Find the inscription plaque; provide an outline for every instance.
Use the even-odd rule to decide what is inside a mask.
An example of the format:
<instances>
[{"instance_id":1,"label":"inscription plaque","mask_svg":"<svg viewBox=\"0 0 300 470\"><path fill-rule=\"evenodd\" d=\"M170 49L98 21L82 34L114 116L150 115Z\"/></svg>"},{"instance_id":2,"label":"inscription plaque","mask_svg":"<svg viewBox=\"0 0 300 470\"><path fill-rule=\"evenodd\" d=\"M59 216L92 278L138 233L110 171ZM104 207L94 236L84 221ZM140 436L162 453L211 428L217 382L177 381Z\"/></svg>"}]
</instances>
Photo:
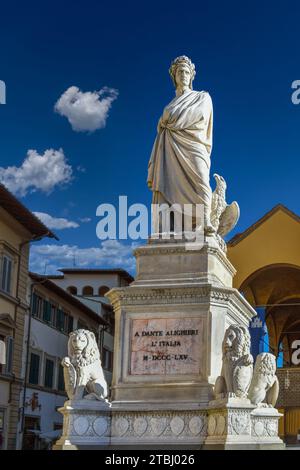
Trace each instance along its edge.
<instances>
[{"instance_id":1,"label":"inscription plaque","mask_svg":"<svg viewBox=\"0 0 300 470\"><path fill-rule=\"evenodd\" d=\"M170 318L136 319L132 320L131 339L131 354L130 375L176 375L199 374L202 352L202 343L203 319L194 317L192 318Z\"/></svg>"}]
</instances>

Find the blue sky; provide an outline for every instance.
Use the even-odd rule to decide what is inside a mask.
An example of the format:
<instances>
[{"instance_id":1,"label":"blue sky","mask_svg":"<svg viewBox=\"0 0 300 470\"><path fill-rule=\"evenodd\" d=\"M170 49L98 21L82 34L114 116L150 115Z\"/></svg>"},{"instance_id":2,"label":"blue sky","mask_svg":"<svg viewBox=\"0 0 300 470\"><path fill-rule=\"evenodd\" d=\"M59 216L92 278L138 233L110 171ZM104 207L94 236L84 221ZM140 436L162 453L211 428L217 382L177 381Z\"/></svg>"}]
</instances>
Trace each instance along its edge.
<instances>
[{"instance_id":1,"label":"blue sky","mask_svg":"<svg viewBox=\"0 0 300 470\"><path fill-rule=\"evenodd\" d=\"M242 216L232 235L243 230L279 202L300 214L299 189L299 139L300 107L291 102L292 82L300 78L299 61L299 3L249 2L157 2L103 2L87 0L83 2L53 1L10 3L1 5L1 56L0 79L6 82L8 104L0 106L0 174L7 176L9 167L17 167L9 172L22 172L23 193L15 180L13 190L32 211L45 213L77 223L78 227L55 231L60 238L59 247L47 247L53 243L45 239L33 252L32 268L44 272L52 272L59 266L82 265L124 267L132 272L134 265L131 255L131 241L101 244L96 235L96 207L103 202L117 204L119 195L127 195L129 204L139 202L150 206L151 194L146 185L147 165L156 133L157 122L163 108L175 95L168 71L170 63L177 55L189 55L197 67L194 89L210 91L214 106L214 145L212 155L212 171L223 175L228 183L227 201L238 200ZM108 87L119 92L111 104L105 126L93 132L74 131L67 118L54 111L55 104L71 85L84 92L92 92ZM39 189L34 192L26 180L32 174L21 166L28 155L42 155L49 149L56 151L63 164L72 167L72 179L64 184L54 184L51 192ZM79 221L88 218L89 222Z\"/></svg>"}]
</instances>

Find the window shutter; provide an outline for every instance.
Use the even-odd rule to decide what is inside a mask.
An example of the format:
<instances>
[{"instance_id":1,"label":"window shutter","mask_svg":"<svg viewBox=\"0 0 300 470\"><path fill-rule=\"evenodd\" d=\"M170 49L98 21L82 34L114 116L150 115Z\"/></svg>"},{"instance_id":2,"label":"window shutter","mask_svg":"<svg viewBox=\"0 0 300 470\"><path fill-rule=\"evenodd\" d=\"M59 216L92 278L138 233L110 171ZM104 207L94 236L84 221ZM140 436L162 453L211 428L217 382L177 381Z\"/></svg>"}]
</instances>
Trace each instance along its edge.
<instances>
[{"instance_id":1,"label":"window shutter","mask_svg":"<svg viewBox=\"0 0 300 470\"><path fill-rule=\"evenodd\" d=\"M9 294L11 291L11 281L12 267L12 263L11 259L7 258L6 257L7 263L7 267L6 284L6 290Z\"/></svg>"},{"instance_id":2,"label":"window shutter","mask_svg":"<svg viewBox=\"0 0 300 470\"><path fill-rule=\"evenodd\" d=\"M37 296L34 292L33 294L32 301L32 314L33 316L37 316Z\"/></svg>"},{"instance_id":3,"label":"window shutter","mask_svg":"<svg viewBox=\"0 0 300 470\"><path fill-rule=\"evenodd\" d=\"M73 331L73 318L72 316L68 316L68 327L67 332L69 333Z\"/></svg>"},{"instance_id":4,"label":"window shutter","mask_svg":"<svg viewBox=\"0 0 300 470\"><path fill-rule=\"evenodd\" d=\"M64 373L63 368L61 364L59 364L58 367L58 380L57 389L60 391L65 391L64 378Z\"/></svg>"},{"instance_id":5,"label":"window shutter","mask_svg":"<svg viewBox=\"0 0 300 470\"><path fill-rule=\"evenodd\" d=\"M0 364L4 365L5 363L6 365L6 344L4 340L0 339Z\"/></svg>"},{"instance_id":6,"label":"window shutter","mask_svg":"<svg viewBox=\"0 0 300 470\"><path fill-rule=\"evenodd\" d=\"M57 309L56 324L56 328L57 328L61 331L65 330L64 329L64 318L65 314L64 314L63 310L59 309Z\"/></svg>"},{"instance_id":7,"label":"window shutter","mask_svg":"<svg viewBox=\"0 0 300 470\"><path fill-rule=\"evenodd\" d=\"M46 359L45 368L45 376L44 383L45 387L52 388L53 386L53 379L54 367L54 363L52 360L48 359Z\"/></svg>"},{"instance_id":8,"label":"window shutter","mask_svg":"<svg viewBox=\"0 0 300 470\"><path fill-rule=\"evenodd\" d=\"M1 289L8 293L10 293L11 289L11 283L12 265L12 261L9 257L4 255L2 258L1 269Z\"/></svg>"},{"instance_id":9,"label":"window shutter","mask_svg":"<svg viewBox=\"0 0 300 470\"><path fill-rule=\"evenodd\" d=\"M29 383L34 384L38 384L39 382L39 373L40 357L39 355L32 353L31 352L30 361L29 381Z\"/></svg>"},{"instance_id":10,"label":"window shutter","mask_svg":"<svg viewBox=\"0 0 300 470\"><path fill-rule=\"evenodd\" d=\"M13 337L7 337L7 347L6 366L6 373L10 374L12 373L13 365L13 347L14 341Z\"/></svg>"},{"instance_id":11,"label":"window shutter","mask_svg":"<svg viewBox=\"0 0 300 470\"><path fill-rule=\"evenodd\" d=\"M50 323L51 319L51 303L46 300L44 300L44 307L43 316L43 320L49 323Z\"/></svg>"},{"instance_id":12,"label":"window shutter","mask_svg":"<svg viewBox=\"0 0 300 470\"><path fill-rule=\"evenodd\" d=\"M1 268L2 276L1 289L5 291L6 279L7 261L7 259L4 255L2 258L2 264Z\"/></svg>"}]
</instances>

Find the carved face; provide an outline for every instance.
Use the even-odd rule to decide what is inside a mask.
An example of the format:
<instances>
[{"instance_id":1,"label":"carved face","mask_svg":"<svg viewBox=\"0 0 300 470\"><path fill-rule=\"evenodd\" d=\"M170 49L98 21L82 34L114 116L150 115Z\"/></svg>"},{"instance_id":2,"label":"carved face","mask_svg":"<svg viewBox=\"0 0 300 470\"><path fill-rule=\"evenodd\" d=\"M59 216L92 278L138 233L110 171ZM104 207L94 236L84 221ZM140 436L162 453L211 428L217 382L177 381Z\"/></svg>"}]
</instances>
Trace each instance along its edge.
<instances>
[{"instance_id":1,"label":"carved face","mask_svg":"<svg viewBox=\"0 0 300 470\"><path fill-rule=\"evenodd\" d=\"M233 351L232 350L235 343L236 338L236 334L234 330L232 329L228 329L226 332L223 343L223 347L225 352Z\"/></svg>"},{"instance_id":2,"label":"carved face","mask_svg":"<svg viewBox=\"0 0 300 470\"><path fill-rule=\"evenodd\" d=\"M87 347L88 343L88 341L87 336L83 333L79 333L77 334L72 336L71 339L72 344L75 354L81 354L83 350Z\"/></svg>"},{"instance_id":3,"label":"carved face","mask_svg":"<svg viewBox=\"0 0 300 470\"><path fill-rule=\"evenodd\" d=\"M176 86L186 87L190 87L191 79L191 74L190 69L187 65L183 64L180 64L176 69L175 78Z\"/></svg>"},{"instance_id":4,"label":"carved face","mask_svg":"<svg viewBox=\"0 0 300 470\"><path fill-rule=\"evenodd\" d=\"M222 349L224 354L237 358L241 357L244 355L250 355L250 335L248 329L242 326L236 325L231 325L226 331L222 345Z\"/></svg>"}]
</instances>

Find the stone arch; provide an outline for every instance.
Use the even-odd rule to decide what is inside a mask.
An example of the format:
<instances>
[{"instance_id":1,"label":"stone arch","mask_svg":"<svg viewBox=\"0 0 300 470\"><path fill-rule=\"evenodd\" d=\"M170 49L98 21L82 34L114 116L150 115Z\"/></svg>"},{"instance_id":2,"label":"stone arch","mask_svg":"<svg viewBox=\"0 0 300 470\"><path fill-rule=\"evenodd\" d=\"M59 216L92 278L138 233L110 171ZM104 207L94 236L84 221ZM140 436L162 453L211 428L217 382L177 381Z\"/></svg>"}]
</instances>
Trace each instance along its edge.
<instances>
[{"instance_id":1,"label":"stone arch","mask_svg":"<svg viewBox=\"0 0 300 470\"><path fill-rule=\"evenodd\" d=\"M74 295L77 295L77 287L75 286L69 286L68 288L67 286L67 290L70 294Z\"/></svg>"},{"instance_id":2,"label":"stone arch","mask_svg":"<svg viewBox=\"0 0 300 470\"><path fill-rule=\"evenodd\" d=\"M260 307L265 309L265 319L268 330L270 350L277 356L281 342L285 348L284 359L286 365L290 364L291 353L289 351L289 347L292 339L300 338L300 327L298 328L299 333L295 332L294 327L300 320L300 267L297 265L278 263L265 266L252 273L240 286L240 290L251 304L255 308Z\"/></svg>"},{"instance_id":3,"label":"stone arch","mask_svg":"<svg viewBox=\"0 0 300 470\"><path fill-rule=\"evenodd\" d=\"M84 286L82 290L82 295L85 296L93 296L94 294L94 290L92 286L88 285L86 286Z\"/></svg>"},{"instance_id":4,"label":"stone arch","mask_svg":"<svg viewBox=\"0 0 300 470\"><path fill-rule=\"evenodd\" d=\"M104 285L102 286L100 286L98 290L98 294L99 296L103 296L111 289L108 286Z\"/></svg>"}]
</instances>

